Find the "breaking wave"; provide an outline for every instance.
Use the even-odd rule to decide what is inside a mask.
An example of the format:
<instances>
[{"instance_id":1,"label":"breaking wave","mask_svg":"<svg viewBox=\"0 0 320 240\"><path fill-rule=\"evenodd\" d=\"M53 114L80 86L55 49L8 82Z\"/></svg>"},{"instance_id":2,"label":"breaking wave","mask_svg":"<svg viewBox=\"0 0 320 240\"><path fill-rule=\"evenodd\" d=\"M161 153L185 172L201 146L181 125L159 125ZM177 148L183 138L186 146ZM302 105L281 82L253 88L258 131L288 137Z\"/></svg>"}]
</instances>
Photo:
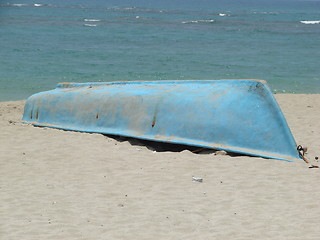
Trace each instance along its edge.
<instances>
[{"instance_id":1,"label":"breaking wave","mask_svg":"<svg viewBox=\"0 0 320 240\"><path fill-rule=\"evenodd\" d=\"M167 10L163 10L147 8L131 7L110 7L105 9L115 11L121 11L137 13L137 12L154 13L165 13L169 12Z\"/></svg>"},{"instance_id":2,"label":"breaking wave","mask_svg":"<svg viewBox=\"0 0 320 240\"><path fill-rule=\"evenodd\" d=\"M97 7L95 7L87 5L80 5L60 4L53 4L55 5L50 4L30 3L2 3L0 0L0 7L43 7L58 8L87 9L97 9ZM98 8L109 11L125 12L138 13L142 12L147 13L177 13L177 11L171 11L158 9L146 8L142 8L131 6L133 7L102 7L104 6Z\"/></svg>"},{"instance_id":3,"label":"breaking wave","mask_svg":"<svg viewBox=\"0 0 320 240\"><path fill-rule=\"evenodd\" d=\"M315 20L317 21L300 21L300 23L307 24L320 24L320 20Z\"/></svg>"},{"instance_id":4,"label":"breaking wave","mask_svg":"<svg viewBox=\"0 0 320 240\"><path fill-rule=\"evenodd\" d=\"M49 7L52 5L47 4L43 4L37 3L31 4L15 3L7 3L3 4L0 4L0 6L9 7L45 7L43 6L47 7Z\"/></svg>"},{"instance_id":5,"label":"breaking wave","mask_svg":"<svg viewBox=\"0 0 320 240\"><path fill-rule=\"evenodd\" d=\"M254 11L250 13L257 14L272 15L277 15L280 13L278 12L260 12Z\"/></svg>"},{"instance_id":6,"label":"breaking wave","mask_svg":"<svg viewBox=\"0 0 320 240\"><path fill-rule=\"evenodd\" d=\"M94 24L84 24L84 26L89 27L96 27L98 25Z\"/></svg>"},{"instance_id":7,"label":"breaking wave","mask_svg":"<svg viewBox=\"0 0 320 240\"><path fill-rule=\"evenodd\" d=\"M28 4L10 4L13 6L17 7L28 6Z\"/></svg>"},{"instance_id":8,"label":"breaking wave","mask_svg":"<svg viewBox=\"0 0 320 240\"><path fill-rule=\"evenodd\" d=\"M216 21L212 19L208 19L210 20L195 20L187 21L183 21L182 24L190 24L205 23L212 23Z\"/></svg>"},{"instance_id":9,"label":"breaking wave","mask_svg":"<svg viewBox=\"0 0 320 240\"><path fill-rule=\"evenodd\" d=\"M223 16L221 17L226 16L231 16L229 14L223 13L219 13L218 16Z\"/></svg>"},{"instance_id":10,"label":"breaking wave","mask_svg":"<svg viewBox=\"0 0 320 240\"><path fill-rule=\"evenodd\" d=\"M99 19L84 19L85 22L98 22L102 20Z\"/></svg>"}]
</instances>

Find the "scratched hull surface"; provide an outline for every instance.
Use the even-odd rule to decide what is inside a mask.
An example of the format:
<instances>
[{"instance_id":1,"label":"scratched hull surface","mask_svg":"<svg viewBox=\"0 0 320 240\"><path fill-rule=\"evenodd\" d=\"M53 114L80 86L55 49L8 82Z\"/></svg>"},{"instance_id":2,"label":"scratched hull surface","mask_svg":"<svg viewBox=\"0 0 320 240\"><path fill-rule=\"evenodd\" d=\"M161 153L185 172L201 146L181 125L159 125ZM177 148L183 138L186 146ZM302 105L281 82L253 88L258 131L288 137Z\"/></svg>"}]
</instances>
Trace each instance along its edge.
<instances>
[{"instance_id":1,"label":"scratched hull surface","mask_svg":"<svg viewBox=\"0 0 320 240\"><path fill-rule=\"evenodd\" d=\"M44 126L70 130L110 134L171 143L183 144L222 150L243 154L290 161L300 159L296 148L296 144L284 117L270 90L263 81L255 80L207 80L193 81L154 81L95 83L66 83L58 84L57 88L53 90L36 94L28 98L24 110L23 121L39 126Z\"/></svg>"}]
</instances>

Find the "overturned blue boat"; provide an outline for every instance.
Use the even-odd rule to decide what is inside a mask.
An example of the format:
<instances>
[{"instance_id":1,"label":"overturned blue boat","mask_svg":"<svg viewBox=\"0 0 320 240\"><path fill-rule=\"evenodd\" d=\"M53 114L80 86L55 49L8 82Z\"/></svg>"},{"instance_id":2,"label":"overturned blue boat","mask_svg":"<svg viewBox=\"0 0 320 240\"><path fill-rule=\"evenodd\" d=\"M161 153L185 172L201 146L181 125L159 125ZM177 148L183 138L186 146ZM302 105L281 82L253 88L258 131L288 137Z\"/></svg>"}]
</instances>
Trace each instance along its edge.
<instances>
[{"instance_id":1,"label":"overturned blue boat","mask_svg":"<svg viewBox=\"0 0 320 240\"><path fill-rule=\"evenodd\" d=\"M187 145L226 151L241 154L289 161L300 160L295 141L283 115L272 93L263 80L178 80L176 81L140 81L93 83L59 83L56 89L36 94L27 99L24 110L23 121L37 126L50 127L68 130L108 134L162 142Z\"/></svg>"}]
</instances>

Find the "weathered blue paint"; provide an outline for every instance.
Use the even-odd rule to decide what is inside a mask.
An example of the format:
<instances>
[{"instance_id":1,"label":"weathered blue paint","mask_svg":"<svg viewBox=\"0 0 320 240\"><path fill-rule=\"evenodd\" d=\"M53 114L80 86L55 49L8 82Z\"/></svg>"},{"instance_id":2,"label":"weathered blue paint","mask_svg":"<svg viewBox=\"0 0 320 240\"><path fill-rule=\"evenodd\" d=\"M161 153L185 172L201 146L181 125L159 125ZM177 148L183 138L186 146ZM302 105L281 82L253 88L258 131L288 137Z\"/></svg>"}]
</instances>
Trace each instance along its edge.
<instances>
[{"instance_id":1,"label":"weathered blue paint","mask_svg":"<svg viewBox=\"0 0 320 240\"><path fill-rule=\"evenodd\" d=\"M180 81L144 81L97 83L64 83L58 84L56 89L36 94L27 99L24 110L23 121L36 125L70 130L118 135L150 140L203 147L262 157L292 161L300 158L296 148L296 144L279 106L263 80L197 80Z\"/></svg>"}]
</instances>

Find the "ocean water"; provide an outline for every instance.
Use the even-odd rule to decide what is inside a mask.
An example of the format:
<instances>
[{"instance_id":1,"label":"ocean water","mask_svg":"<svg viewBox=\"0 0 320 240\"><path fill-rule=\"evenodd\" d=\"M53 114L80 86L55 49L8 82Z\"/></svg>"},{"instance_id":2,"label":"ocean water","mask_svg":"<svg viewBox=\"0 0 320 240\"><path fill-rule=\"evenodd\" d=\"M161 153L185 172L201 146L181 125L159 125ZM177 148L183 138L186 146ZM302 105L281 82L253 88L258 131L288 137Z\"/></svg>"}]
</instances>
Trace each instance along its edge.
<instances>
[{"instance_id":1,"label":"ocean water","mask_svg":"<svg viewBox=\"0 0 320 240\"><path fill-rule=\"evenodd\" d=\"M96 82L128 80L217 79L265 79L275 93L283 92L298 93L320 93L320 1L296 0L172 0L98 0L90 1L70 0L66 1L42 0L0 0L0 41L1 47L0 70L0 101L24 99L36 92L52 89L59 82Z\"/></svg>"}]
</instances>

